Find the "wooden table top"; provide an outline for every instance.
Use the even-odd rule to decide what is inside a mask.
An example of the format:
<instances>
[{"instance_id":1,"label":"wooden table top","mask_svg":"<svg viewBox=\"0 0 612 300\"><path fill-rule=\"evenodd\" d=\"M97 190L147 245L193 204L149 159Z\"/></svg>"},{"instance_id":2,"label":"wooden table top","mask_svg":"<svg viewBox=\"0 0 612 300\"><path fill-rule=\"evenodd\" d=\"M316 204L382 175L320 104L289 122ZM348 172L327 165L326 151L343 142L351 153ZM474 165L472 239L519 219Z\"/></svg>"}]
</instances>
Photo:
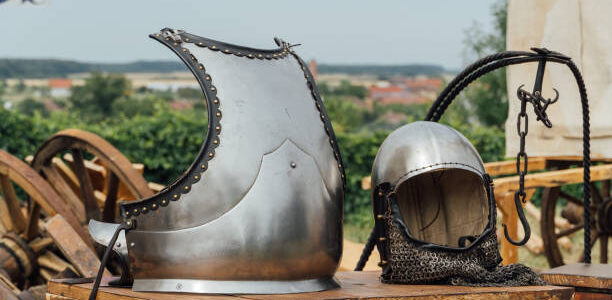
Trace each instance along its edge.
<instances>
[{"instance_id":1,"label":"wooden table top","mask_svg":"<svg viewBox=\"0 0 612 300\"><path fill-rule=\"evenodd\" d=\"M336 276L343 288L328 291L311 293L276 295L208 295L165 293L152 293L134 292L127 288L101 287L99 291L97 299L102 300L123 300L146 299L160 300L207 299L219 300L224 299L366 299L453 299L459 298L464 299L480 299L484 300L501 299L571 299L574 293L573 288L567 287L545 286L510 287L474 287L431 285L394 285L384 284L379 281L379 272L375 271L367 272L338 272ZM48 286L48 300L71 299L87 299L93 283L75 284L70 284L57 280L51 280Z\"/></svg>"}]
</instances>

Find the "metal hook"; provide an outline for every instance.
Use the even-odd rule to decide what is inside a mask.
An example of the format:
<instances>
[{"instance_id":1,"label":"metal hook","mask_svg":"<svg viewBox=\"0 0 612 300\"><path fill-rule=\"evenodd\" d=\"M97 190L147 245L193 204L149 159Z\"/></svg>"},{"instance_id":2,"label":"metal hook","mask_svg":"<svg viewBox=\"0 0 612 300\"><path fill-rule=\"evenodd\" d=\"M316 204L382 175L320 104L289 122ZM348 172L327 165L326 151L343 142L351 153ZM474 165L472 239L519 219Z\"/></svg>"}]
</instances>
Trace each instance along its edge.
<instances>
[{"instance_id":1,"label":"metal hook","mask_svg":"<svg viewBox=\"0 0 612 300\"><path fill-rule=\"evenodd\" d=\"M507 226L506 224L502 224L504 231L505 238L513 245L517 246L521 246L526 244L530 237L531 233L530 226L525 216L522 208L521 201L520 192L517 191L515 194L515 204L518 216L525 233L523 239L519 241L515 241L509 236Z\"/></svg>"}]
</instances>

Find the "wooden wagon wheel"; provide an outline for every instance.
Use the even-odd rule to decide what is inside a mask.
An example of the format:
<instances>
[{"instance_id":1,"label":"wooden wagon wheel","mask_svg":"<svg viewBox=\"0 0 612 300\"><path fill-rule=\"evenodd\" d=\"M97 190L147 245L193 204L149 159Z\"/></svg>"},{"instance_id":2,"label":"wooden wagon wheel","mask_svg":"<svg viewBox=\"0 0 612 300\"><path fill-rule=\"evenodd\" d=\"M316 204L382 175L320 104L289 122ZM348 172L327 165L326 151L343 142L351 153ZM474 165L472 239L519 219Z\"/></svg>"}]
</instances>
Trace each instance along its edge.
<instances>
[{"instance_id":1,"label":"wooden wagon wheel","mask_svg":"<svg viewBox=\"0 0 612 300\"><path fill-rule=\"evenodd\" d=\"M550 267L556 267L566 263L563 256L564 253L559 246L558 240L565 237L584 232L584 222L583 215L584 207L582 199L573 196L561 190L561 187L545 188L542 194L542 208L541 231L544 244L544 250ZM594 183L591 184L592 191L591 216L591 234L592 240L590 246L595 257L599 254L599 262L604 263L608 263L608 258L611 248L608 244L612 233L612 201L610 197L610 180L601 181L601 187L599 190ZM559 218L559 216L566 218L570 222L571 227L556 232L554 223L555 217ZM566 203L562 210L559 210L560 199L565 199ZM582 254L577 261L583 261L584 257L584 249ZM599 247L594 247L598 241ZM574 248L579 247L575 243ZM579 249L584 248L581 244Z\"/></svg>"},{"instance_id":2,"label":"wooden wagon wheel","mask_svg":"<svg viewBox=\"0 0 612 300\"><path fill-rule=\"evenodd\" d=\"M23 289L35 284L44 284L44 280L68 269L74 269L69 263L51 250L54 241L51 237L39 235L41 216L48 216L61 215L63 227L71 227L71 239L76 243L86 244L90 237L70 209L49 184L32 168L17 158L5 152L0 150L0 234L0 277L4 292L8 293L7 287ZM21 189L16 191L15 187Z\"/></svg>"},{"instance_id":3,"label":"wooden wagon wheel","mask_svg":"<svg viewBox=\"0 0 612 300\"><path fill-rule=\"evenodd\" d=\"M92 133L76 129L67 129L57 133L44 142L35 155L32 162L32 167L45 177L55 189L69 204L81 222L84 223L91 219L113 222L116 216L116 205L121 188L125 188L131 195L131 199L138 199L153 196L152 192L143 176L134 168L127 158L109 143L100 137ZM104 172L109 171L105 180L100 181L95 172L90 172L92 163L84 158L87 153L94 156L93 164L97 164L104 167Z\"/></svg>"}]
</instances>

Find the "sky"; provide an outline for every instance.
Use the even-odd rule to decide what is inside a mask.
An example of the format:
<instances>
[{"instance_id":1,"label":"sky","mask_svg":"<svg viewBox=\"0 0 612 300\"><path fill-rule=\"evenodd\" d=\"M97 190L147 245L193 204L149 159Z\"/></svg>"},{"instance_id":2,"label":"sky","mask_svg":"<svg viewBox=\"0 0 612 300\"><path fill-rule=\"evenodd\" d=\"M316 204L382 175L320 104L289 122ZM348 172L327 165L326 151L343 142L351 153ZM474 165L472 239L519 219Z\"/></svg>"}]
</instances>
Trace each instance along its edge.
<instances>
[{"instance_id":1,"label":"sky","mask_svg":"<svg viewBox=\"0 0 612 300\"><path fill-rule=\"evenodd\" d=\"M426 63L438 64L450 69L458 69L466 63L463 42L466 30L475 25L485 31L493 30L491 7L495 0L380 0L376 1L348 0L272 1L134 0L44 0L38 5L22 4L20 0L9 0L0 5L0 24L3 34L0 44L0 58L54 58L75 60L85 62L129 62L139 60L174 60L173 54L160 44L148 38L148 34L156 32L165 27L185 30L193 34L240 45L261 48L274 48L273 36L278 36L291 43L302 43L296 50L304 59L315 59L320 63L357 64L393 64Z\"/></svg>"}]
</instances>

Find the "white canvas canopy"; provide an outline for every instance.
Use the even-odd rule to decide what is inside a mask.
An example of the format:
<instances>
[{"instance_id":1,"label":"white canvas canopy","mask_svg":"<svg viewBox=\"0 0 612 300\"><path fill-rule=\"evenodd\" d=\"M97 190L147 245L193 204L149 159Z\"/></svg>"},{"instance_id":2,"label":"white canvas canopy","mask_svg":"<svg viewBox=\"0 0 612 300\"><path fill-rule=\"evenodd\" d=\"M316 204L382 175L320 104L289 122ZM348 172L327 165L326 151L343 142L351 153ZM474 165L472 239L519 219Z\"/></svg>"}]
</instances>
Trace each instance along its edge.
<instances>
[{"instance_id":1,"label":"white canvas canopy","mask_svg":"<svg viewBox=\"0 0 612 300\"><path fill-rule=\"evenodd\" d=\"M591 122L591 148L592 158L612 158L612 35L610 31L612 27L612 1L604 0L537 0L510 0L508 8L507 35L507 50L528 50L532 47L544 47L570 56L582 72L586 85L589 98ZM548 115L554 127L549 129L537 120L531 107L528 108L529 120L529 130L526 149L529 156L582 156L582 113L579 94L574 78L566 66L547 62L542 94L547 98L551 98L555 95L552 88L556 88L560 94L559 101L548 108ZM516 95L516 90L521 84L525 84L525 89L531 91L535 78L537 63L509 67L507 71L507 81L509 104L509 114L506 124L506 155L512 157L516 155L519 145L516 123L520 102Z\"/></svg>"}]
</instances>

